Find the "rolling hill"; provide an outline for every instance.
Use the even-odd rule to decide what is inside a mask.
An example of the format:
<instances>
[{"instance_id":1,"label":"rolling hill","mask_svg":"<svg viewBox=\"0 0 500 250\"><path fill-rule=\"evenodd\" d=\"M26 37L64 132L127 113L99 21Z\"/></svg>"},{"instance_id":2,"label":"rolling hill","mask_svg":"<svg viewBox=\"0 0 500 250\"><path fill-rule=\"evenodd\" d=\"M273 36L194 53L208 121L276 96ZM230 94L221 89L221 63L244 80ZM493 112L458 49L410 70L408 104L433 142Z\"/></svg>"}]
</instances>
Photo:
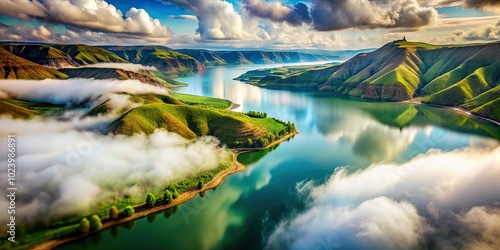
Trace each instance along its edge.
<instances>
[{"instance_id":1,"label":"rolling hill","mask_svg":"<svg viewBox=\"0 0 500 250\"><path fill-rule=\"evenodd\" d=\"M204 50L180 49L179 52L189 55L201 62L207 66L229 65L246 64L260 64L283 63L306 62L339 60L339 56L313 54L298 52L274 51L212 51Z\"/></svg>"},{"instance_id":2,"label":"rolling hill","mask_svg":"<svg viewBox=\"0 0 500 250\"><path fill-rule=\"evenodd\" d=\"M65 79L69 77L67 75L54 69L46 67L20 57L13 54L0 46L0 79L28 79L39 80L48 78L53 79Z\"/></svg>"},{"instance_id":3,"label":"rolling hill","mask_svg":"<svg viewBox=\"0 0 500 250\"><path fill-rule=\"evenodd\" d=\"M172 74L184 74L206 69L204 65L194 58L188 55L179 52L167 47L159 46L106 46L105 48L115 53L130 62L155 67L161 71L166 71Z\"/></svg>"},{"instance_id":4,"label":"rolling hill","mask_svg":"<svg viewBox=\"0 0 500 250\"><path fill-rule=\"evenodd\" d=\"M451 45L446 46L404 41L389 43L371 53L361 53L342 64L302 70L292 74L280 74L272 73L264 74L260 71L251 71L237 78L255 85L265 87L299 87L316 89L322 91L330 91L366 99L397 101L402 101L421 96L424 103L451 106L460 106L476 114L499 120L498 107L500 100L498 86L500 82L500 42L481 44ZM246 81L249 77L253 81Z\"/></svg>"},{"instance_id":5,"label":"rolling hill","mask_svg":"<svg viewBox=\"0 0 500 250\"><path fill-rule=\"evenodd\" d=\"M223 143L231 148L244 147L263 147L284 136L295 131L293 124L272 118L255 118L242 113L230 111L225 109L230 105L229 101L215 98L178 94L168 96L149 94L135 95L129 94L130 100L141 105L126 112L108 126L108 131L117 134L131 135L137 133L152 134L155 129L162 128L180 135L188 139L193 139L201 136L210 135L216 137ZM110 111L105 102L89 112L88 115L97 115Z\"/></svg>"}]
</instances>

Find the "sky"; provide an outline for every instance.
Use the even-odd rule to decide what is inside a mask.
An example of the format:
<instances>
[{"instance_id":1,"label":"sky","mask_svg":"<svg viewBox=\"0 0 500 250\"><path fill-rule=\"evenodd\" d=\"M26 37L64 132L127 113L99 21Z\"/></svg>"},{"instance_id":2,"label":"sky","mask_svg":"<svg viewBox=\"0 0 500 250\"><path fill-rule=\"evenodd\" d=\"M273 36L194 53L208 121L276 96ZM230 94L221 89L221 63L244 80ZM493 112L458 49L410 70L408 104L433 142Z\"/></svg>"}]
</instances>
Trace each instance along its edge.
<instances>
[{"instance_id":1,"label":"sky","mask_svg":"<svg viewBox=\"0 0 500 250\"><path fill-rule=\"evenodd\" d=\"M130 45L149 44L162 45L174 48L239 49L267 49L271 50L316 49L337 50L375 48L393 40L406 36L407 40L441 44L484 42L500 40L500 0L300 0L98 0L0 0L0 41L14 41L56 43L81 43L95 45Z\"/></svg>"}]
</instances>

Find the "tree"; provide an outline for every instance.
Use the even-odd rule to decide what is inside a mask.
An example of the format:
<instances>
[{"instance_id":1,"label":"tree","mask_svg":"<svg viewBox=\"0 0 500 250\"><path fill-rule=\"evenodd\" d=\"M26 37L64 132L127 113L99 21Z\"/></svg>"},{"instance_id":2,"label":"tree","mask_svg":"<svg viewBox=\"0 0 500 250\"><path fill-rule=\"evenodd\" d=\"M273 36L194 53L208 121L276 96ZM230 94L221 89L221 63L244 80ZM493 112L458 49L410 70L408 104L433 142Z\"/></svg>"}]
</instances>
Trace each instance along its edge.
<instances>
[{"instance_id":1,"label":"tree","mask_svg":"<svg viewBox=\"0 0 500 250\"><path fill-rule=\"evenodd\" d=\"M198 189L202 189L204 185L203 181L199 181L197 185L198 187Z\"/></svg>"},{"instance_id":2,"label":"tree","mask_svg":"<svg viewBox=\"0 0 500 250\"><path fill-rule=\"evenodd\" d=\"M117 210L116 206L112 206L110 209L109 213L109 217L112 219L117 219L119 215L118 208Z\"/></svg>"},{"instance_id":3,"label":"tree","mask_svg":"<svg viewBox=\"0 0 500 250\"><path fill-rule=\"evenodd\" d=\"M164 199L165 203L169 204L170 203L171 203L173 199L172 198L172 193L168 190L166 190L164 194Z\"/></svg>"},{"instance_id":4,"label":"tree","mask_svg":"<svg viewBox=\"0 0 500 250\"><path fill-rule=\"evenodd\" d=\"M253 143L252 139L248 138L247 140L247 144L250 148L251 147Z\"/></svg>"},{"instance_id":5,"label":"tree","mask_svg":"<svg viewBox=\"0 0 500 250\"><path fill-rule=\"evenodd\" d=\"M87 218L83 218L80 223L79 229L81 233L88 233L90 230L90 224Z\"/></svg>"},{"instance_id":6,"label":"tree","mask_svg":"<svg viewBox=\"0 0 500 250\"><path fill-rule=\"evenodd\" d=\"M131 206L127 206L126 208L125 206L124 212L125 216L129 217L133 215L135 212L134 208Z\"/></svg>"},{"instance_id":7,"label":"tree","mask_svg":"<svg viewBox=\"0 0 500 250\"><path fill-rule=\"evenodd\" d=\"M102 228L102 224L101 220L98 215L95 214L91 216L90 221L90 229L93 231L98 230Z\"/></svg>"},{"instance_id":8,"label":"tree","mask_svg":"<svg viewBox=\"0 0 500 250\"><path fill-rule=\"evenodd\" d=\"M180 194L176 191L178 190L174 190L174 191L172 195L173 199L177 199L179 195Z\"/></svg>"},{"instance_id":9,"label":"tree","mask_svg":"<svg viewBox=\"0 0 500 250\"><path fill-rule=\"evenodd\" d=\"M147 205L151 208L155 206L156 202L156 198L155 197L152 193L148 193L146 200Z\"/></svg>"}]
</instances>

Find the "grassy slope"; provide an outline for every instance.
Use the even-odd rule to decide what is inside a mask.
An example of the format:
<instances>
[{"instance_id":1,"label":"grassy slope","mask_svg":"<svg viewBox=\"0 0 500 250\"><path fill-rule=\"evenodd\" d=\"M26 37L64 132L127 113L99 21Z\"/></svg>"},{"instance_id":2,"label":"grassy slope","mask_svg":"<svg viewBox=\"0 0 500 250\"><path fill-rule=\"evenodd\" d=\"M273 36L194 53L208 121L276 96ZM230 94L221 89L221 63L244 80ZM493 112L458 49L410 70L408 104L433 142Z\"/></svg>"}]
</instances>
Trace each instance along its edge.
<instances>
[{"instance_id":1,"label":"grassy slope","mask_svg":"<svg viewBox=\"0 0 500 250\"><path fill-rule=\"evenodd\" d=\"M286 129L285 125L271 118L252 118L240 113L225 110L183 105L176 105L160 103L152 103L135 108L125 114L111 124L110 129L115 133L131 135L131 134L141 132L148 134L152 133L156 128L162 128L177 133L186 138L193 139L199 136L210 135L217 137L223 143L231 147L245 144L249 138L253 141L252 145L245 146L263 146L258 144L260 139L272 137L270 134L278 134Z\"/></svg>"},{"instance_id":2,"label":"grassy slope","mask_svg":"<svg viewBox=\"0 0 500 250\"><path fill-rule=\"evenodd\" d=\"M53 113L63 108L64 107L46 103L39 103L10 99L5 99L1 98L0 101L0 115L10 115L15 118L30 118L36 115L45 115Z\"/></svg>"},{"instance_id":3,"label":"grassy slope","mask_svg":"<svg viewBox=\"0 0 500 250\"><path fill-rule=\"evenodd\" d=\"M232 102L228 100L222 99L203 96L199 96L186 94L176 93L172 93L171 96L187 104L194 105L207 106L217 108L229 108L232 104Z\"/></svg>"},{"instance_id":4,"label":"grassy slope","mask_svg":"<svg viewBox=\"0 0 500 250\"><path fill-rule=\"evenodd\" d=\"M39 80L48 78L55 79L64 79L68 77L68 76L56 70L49 68L43 66L27 60L13 54L2 48L0 48L0 79L30 79Z\"/></svg>"},{"instance_id":5,"label":"grassy slope","mask_svg":"<svg viewBox=\"0 0 500 250\"><path fill-rule=\"evenodd\" d=\"M481 95L496 88L500 83L500 42L483 44L438 45L414 42L389 43L374 52L359 54L342 64L321 69L309 69L296 74L284 75L274 74L272 69L264 71L251 71L241 76L242 80L258 86L293 87L310 87L368 99L399 101L406 100L414 97L423 96L423 102L442 105L459 106L470 110L483 105L499 97L497 90L490 92L487 97ZM474 111L475 113L498 120L499 119L488 115L494 111L486 105L482 112Z\"/></svg>"},{"instance_id":6,"label":"grassy slope","mask_svg":"<svg viewBox=\"0 0 500 250\"><path fill-rule=\"evenodd\" d=\"M80 44L75 45L65 45L53 46L65 52L72 57L74 61L75 61L81 65L86 65L98 63L108 63L112 62L121 63L127 63L127 61L112 52L102 48Z\"/></svg>"}]
</instances>

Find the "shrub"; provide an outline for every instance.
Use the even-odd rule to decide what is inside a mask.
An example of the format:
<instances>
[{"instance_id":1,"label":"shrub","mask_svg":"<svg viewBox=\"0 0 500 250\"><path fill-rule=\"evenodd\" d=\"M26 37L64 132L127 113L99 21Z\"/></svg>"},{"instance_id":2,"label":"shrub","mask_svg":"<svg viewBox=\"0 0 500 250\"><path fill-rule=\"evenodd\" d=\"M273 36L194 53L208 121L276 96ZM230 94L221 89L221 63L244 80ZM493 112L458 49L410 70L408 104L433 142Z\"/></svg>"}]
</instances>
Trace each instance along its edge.
<instances>
[{"instance_id":1,"label":"shrub","mask_svg":"<svg viewBox=\"0 0 500 250\"><path fill-rule=\"evenodd\" d=\"M253 111L249 111L246 113L245 114L250 117L261 118L265 118L267 117L267 113L263 112Z\"/></svg>"},{"instance_id":2,"label":"shrub","mask_svg":"<svg viewBox=\"0 0 500 250\"><path fill-rule=\"evenodd\" d=\"M124 215L127 217L128 217L132 216L135 212L134 208L132 206L129 206L125 207L124 211Z\"/></svg>"},{"instance_id":3,"label":"shrub","mask_svg":"<svg viewBox=\"0 0 500 250\"><path fill-rule=\"evenodd\" d=\"M252 147L253 143L252 139L248 138L247 141L247 146Z\"/></svg>"},{"instance_id":4,"label":"shrub","mask_svg":"<svg viewBox=\"0 0 500 250\"><path fill-rule=\"evenodd\" d=\"M80 223L79 230L82 233L88 233L90 230L90 224L87 218L83 218Z\"/></svg>"},{"instance_id":5,"label":"shrub","mask_svg":"<svg viewBox=\"0 0 500 250\"><path fill-rule=\"evenodd\" d=\"M176 191L178 190L174 190L174 191L172 195L173 199L177 199L179 195L180 194Z\"/></svg>"},{"instance_id":6,"label":"shrub","mask_svg":"<svg viewBox=\"0 0 500 250\"><path fill-rule=\"evenodd\" d=\"M199 181L197 185L198 187L198 189L202 189L204 185L205 184L201 181Z\"/></svg>"},{"instance_id":7,"label":"shrub","mask_svg":"<svg viewBox=\"0 0 500 250\"><path fill-rule=\"evenodd\" d=\"M147 205L151 208L155 206L156 202L156 198L155 197L152 193L148 193L146 200Z\"/></svg>"},{"instance_id":8,"label":"shrub","mask_svg":"<svg viewBox=\"0 0 500 250\"><path fill-rule=\"evenodd\" d=\"M102 228L102 225L101 220L98 215L95 214L91 216L90 221L90 229L93 231L98 230Z\"/></svg>"},{"instance_id":9,"label":"shrub","mask_svg":"<svg viewBox=\"0 0 500 250\"><path fill-rule=\"evenodd\" d=\"M112 206L110 209L109 213L109 217L112 219L117 219L119 215L118 208L117 210L116 206Z\"/></svg>"},{"instance_id":10,"label":"shrub","mask_svg":"<svg viewBox=\"0 0 500 250\"><path fill-rule=\"evenodd\" d=\"M164 194L164 201L168 204L172 202L172 193L168 190L166 190Z\"/></svg>"}]
</instances>

